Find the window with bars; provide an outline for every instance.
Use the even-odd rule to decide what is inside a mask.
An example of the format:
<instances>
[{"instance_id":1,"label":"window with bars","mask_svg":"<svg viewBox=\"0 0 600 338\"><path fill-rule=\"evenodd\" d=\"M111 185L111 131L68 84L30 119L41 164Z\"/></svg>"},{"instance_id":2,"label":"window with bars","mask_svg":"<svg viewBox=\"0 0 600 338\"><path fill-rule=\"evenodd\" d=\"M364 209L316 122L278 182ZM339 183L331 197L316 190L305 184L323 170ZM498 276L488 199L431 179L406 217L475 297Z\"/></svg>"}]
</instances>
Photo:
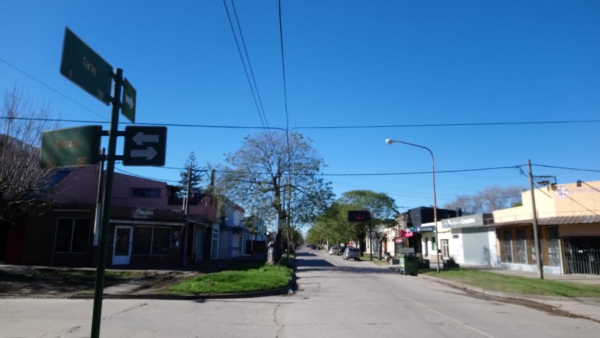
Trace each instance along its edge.
<instances>
[{"instance_id":1,"label":"window with bars","mask_svg":"<svg viewBox=\"0 0 600 338\"><path fill-rule=\"evenodd\" d=\"M560 255L561 257L560 249L558 233L558 227L546 228L546 248L548 256L548 262L544 265L551 266L560 266Z\"/></svg>"},{"instance_id":2,"label":"window with bars","mask_svg":"<svg viewBox=\"0 0 600 338\"><path fill-rule=\"evenodd\" d=\"M55 237L54 251L58 253L87 253L90 233L90 219L84 218L57 218Z\"/></svg>"}]
</instances>

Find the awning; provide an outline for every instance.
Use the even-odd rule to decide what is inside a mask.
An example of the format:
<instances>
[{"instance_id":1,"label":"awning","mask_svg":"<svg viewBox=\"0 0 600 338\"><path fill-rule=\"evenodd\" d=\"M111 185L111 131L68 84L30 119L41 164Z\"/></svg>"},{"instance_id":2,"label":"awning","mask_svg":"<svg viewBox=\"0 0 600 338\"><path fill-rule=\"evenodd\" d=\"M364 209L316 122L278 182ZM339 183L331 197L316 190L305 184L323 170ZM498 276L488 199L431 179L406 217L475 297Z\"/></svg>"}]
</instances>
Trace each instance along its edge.
<instances>
[{"instance_id":1,"label":"awning","mask_svg":"<svg viewBox=\"0 0 600 338\"><path fill-rule=\"evenodd\" d=\"M397 243L402 241L403 239L408 238L413 236L413 232L409 230L400 230L400 234L399 236L394 238L393 240Z\"/></svg>"}]
</instances>

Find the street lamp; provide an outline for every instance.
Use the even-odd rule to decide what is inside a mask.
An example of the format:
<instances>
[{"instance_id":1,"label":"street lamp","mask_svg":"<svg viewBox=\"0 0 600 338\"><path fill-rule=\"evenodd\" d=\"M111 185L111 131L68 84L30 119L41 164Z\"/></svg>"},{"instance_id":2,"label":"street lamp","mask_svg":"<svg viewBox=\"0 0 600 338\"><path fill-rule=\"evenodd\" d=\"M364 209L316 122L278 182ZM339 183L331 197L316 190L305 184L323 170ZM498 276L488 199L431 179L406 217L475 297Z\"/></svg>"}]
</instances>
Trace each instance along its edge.
<instances>
[{"instance_id":1,"label":"street lamp","mask_svg":"<svg viewBox=\"0 0 600 338\"><path fill-rule=\"evenodd\" d=\"M387 144L400 143L421 148L426 150L430 153L431 157L432 165L433 191L434 209L434 224L436 244L437 266L437 272L440 273L440 248L439 250L440 245L438 237L437 218L437 211L436 192L435 175L434 156L431 150L427 147L415 144L397 140L389 139L384 140Z\"/></svg>"}]
</instances>

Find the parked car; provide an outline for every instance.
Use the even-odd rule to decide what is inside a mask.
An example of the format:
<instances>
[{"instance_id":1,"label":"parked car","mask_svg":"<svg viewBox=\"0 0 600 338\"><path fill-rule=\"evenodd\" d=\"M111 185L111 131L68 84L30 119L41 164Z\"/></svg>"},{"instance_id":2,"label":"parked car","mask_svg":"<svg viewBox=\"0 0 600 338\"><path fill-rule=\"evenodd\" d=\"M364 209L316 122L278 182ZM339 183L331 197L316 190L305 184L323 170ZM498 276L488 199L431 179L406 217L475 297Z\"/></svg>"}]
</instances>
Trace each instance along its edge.
<instances>
[{"instance_id":1,"label":"parked car","mask_svg":"<svg viewBox=\"0 0 600 338\"><path fill-rule=\"evenodd\" d=\"M331 255L337 255L338 253L338 249L340 249L336 246L332 246L329 250L328 253Z\"/></svg>"},{"instance_id":2,"label":"parked car","mask_svg":"<svg viewBox=\"0 0 600 338\"><path fill-rule=\"evenodd\" d=\"M346 247L343 254L343 258L344 260L353 259L357 261L360 260L360 253L358 248L350 247Z\"/></svg>"}]
</instances>

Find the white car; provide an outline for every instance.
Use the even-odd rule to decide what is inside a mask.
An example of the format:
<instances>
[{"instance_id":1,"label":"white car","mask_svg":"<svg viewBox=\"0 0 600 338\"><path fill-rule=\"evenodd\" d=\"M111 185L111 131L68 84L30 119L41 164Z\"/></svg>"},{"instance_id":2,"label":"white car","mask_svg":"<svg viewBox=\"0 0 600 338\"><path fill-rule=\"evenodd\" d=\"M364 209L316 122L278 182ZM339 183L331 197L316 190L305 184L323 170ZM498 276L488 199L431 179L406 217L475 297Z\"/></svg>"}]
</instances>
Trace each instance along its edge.
<instances>
[{"instance_id":1,"label":"white car","mask_svg":"<svg viewBox=\"0 0 600 338\"><path fill-rule=\"evenodd\" d=\"M329 249L328 253L331 255L337 255L338 253L338 248L337 246L333 246Z\"/></svg>"}]
</instances>

